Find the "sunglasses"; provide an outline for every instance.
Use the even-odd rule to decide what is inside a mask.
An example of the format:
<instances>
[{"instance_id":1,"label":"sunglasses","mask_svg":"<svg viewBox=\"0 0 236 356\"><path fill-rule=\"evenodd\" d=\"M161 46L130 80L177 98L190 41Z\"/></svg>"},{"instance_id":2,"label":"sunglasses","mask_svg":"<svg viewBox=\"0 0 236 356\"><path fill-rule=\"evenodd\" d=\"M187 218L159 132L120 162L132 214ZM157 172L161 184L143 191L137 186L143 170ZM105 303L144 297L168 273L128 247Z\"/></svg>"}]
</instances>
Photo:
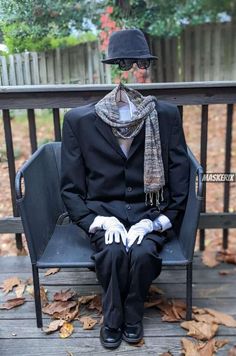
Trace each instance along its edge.
<instances>
[{"instance_id":1,"label":"sunglasses","mask_svg":"<svg viewBox=\"0 0 236 356\"><path fill-rule=\"evenodd\" d=\"M139 60L133 59L119 59L115 61L114 64L118 64L120 70L126 71L131 69L134 63L137 63L138 68L143 69L147 69L150 65L150 59L137 59Z\"/></svg>"}]
</instances>

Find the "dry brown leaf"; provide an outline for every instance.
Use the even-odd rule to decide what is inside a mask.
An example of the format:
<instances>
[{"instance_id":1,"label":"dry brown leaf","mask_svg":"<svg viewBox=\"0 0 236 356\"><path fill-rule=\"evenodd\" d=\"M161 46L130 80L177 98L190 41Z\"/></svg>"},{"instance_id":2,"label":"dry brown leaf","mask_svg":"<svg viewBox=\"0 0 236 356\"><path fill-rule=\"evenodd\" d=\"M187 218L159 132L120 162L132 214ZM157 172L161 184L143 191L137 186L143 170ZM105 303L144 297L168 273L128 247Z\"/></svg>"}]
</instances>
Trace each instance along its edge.
<instances>
[{"instance_id":1,"label":"dry brown leaf","mask_svg":"<svg viewBox=\"0 0 236 356\"><path fill-rule=\"evenodd\" d=\"M48 304L42 308L43 313L50 315L52 315L55 313L61 313L69 311L69 310L77 305L77 302L75 301L55 301L49 304Z\"/></svg>"},{"instance_id":2,"label":"dry brown leaf","mask_svg":"<svg viewBox=\"0 0 236 356\"><path fill-rule=\"evenodd\" d=\"M229 341L228 339L215 339L215 345L217 349L218 349L222 347L226 344L230 342Z\"/></svg>"},{"instance_id":3,"label":"dry brown leaf","mask_svg":"<svg viewBox=\"0 0 236 356\"><path fill-rule=\"evenodd\" d=\"M218 324L222 324L229 327L236 327L236 320L230 315L226 314L222 312L220 312L210 308L205 308L206 312L207 312L215 317L216 321Z\"/></svg>"},{"instance_id":4,"label":"dry brown leaf","mask_svg":"<svg viewBox=\"0 0 236 356\"><path fill-rule=\"evenodd\" d=\"M172 309L173 313L176 317L176 319L186 319L186 303L180 300L178 300L172 299Z\"/></svg>"},{"instance_id":5,"label":"dry brown leaf","mask_svg":"<svg viewBox=\"0 0 236 356\"><path fill-rule=\"evenodd\" d=\"M100 313L102 313L102 305L101 296L99 295L95 295L93 299L89 302L88 307L88 309L92 310L96 310Z\"/></svg>"},{"instance_id":6,"label":"dry brown leaf","mask_svg":"<svg viewBox=\"0 0 236 356\"><path fill-rule=\"evenodd\" d=\"M154 285L151 285L149 289L148 294L159 294L163 295L165 294L163 290Z\"/></svg>"},{"instance_id":7,"label":"dry brown leaf","mask_svg":"<svg viewBox=\"0 0 236 356\"><path fill-rule=\"evenodd\" d=\"M214 267L216 266L221 263L216 259L216 251L208 250L210 249L205 249L202 254L202 261L205 265L209 267Z\"/></svg>"},{"instance_id":8,"label":"dry brown leaf","mask_svg":"<svg viewBox=\"0 0 236 356\"><path fill-rule=\"evenodd\" d=\"M23 294L26 286L24 283L19 284L17 287L16 287L14 291L15 291L16 297L18 298L22 297Z\"/></svg>"},{"instance_id":9,"label":"dry brown leaf","mask_svg":"<svg viewBox=\"0 0 236 356\"><path fill-rule=\"evenodd\" d=\"M25 302L25 298L14 298L6 300L3 304L0 304L0 309L11 309L20 305L24 304Z\"/></svg>"},{"instance_id":10,"label":"dry brown leaf","mask_svg":"<svg viewBox=\"0 0 236 356\"><path fill-rule=\"evenodd\" d=\"M135 343L131 345L137 347L142 347L145 343L145 341L143 337L138 343Z\"/></svg>"},{"instance_id":11,"label":"dry brown leaf","mask_svg":"<svg viewBox=\"0 0 236 356\"><path fill-rule=\"evenodd\" d=\"M173 356L173 354L169 351L167 352L163 352L165 353L160 354L160 356Z\"/></svg>"},{"instance_id":12,"label":"dry brown leaf","mask_svg":"<svg viewBox=\"0 0 236 356\"><path fill-rule=\"evenodd\" d=\"M40 288L40 295L42 306L46 306L44 305L48 304L47 289L43 288L45 287L41 285ZM26 289L27 293L29 293L34 299L34 286L32 285L27 285Z\"/></svg>"},{"instance_id":13,"label":"dry brown leaf","mask_svg":"<svg viewBox=\"0 0 236 356\"><path fill-rule=\"evenodd\" d=\"M61 328L59 332L59 334L61 338L65 338L69 337L72 333L74 329L73 325L71 323L65 322Z\"/></svg>"},{"instance_id":14,"label":"dry brown leaf","mask_svg":"<svg viewBox=\"0 0 236 356\"><path fill-rule=\"evenodd\" d=\"M230 275L236 273L236 268L232 269L227 269L218 271L219 274L222 275Z\"/></svg>"},{"instance_id":15,"label":"dry brown leaf","mask_svg":"<svg viewBox=\"0 0 236 356\"><path fill-rule=\"evenodd\" d=\"M1 288L3 289L4 295L9 293L9 292L13 290L14 287L19 285L21 284L21 280L17 277L14 276L4 280L2 285L0 287Z\"/></svg>"},{"instance_id":16,"label":"dry brown leaf","mask_svg":"<svg viewBox=\"0 0 236 356\"><path fill-rule=\"evenodd\" d=\"M34 297L34 289L33 285L27 285L26 289L27 293Z\"/></svg>"},{"instance_id":17,"label":"dry brown leaf","mask_svg":"<svg viewBox=\"0 0 236 356\"><path fill-rule=\"evenodd\" d=\"M183 355L188 356L199 356L199 353L197 348L197 344L191 341L190 339L186 338L181 338L182 350ZM208 354L207 356L209 356Z\"/></svg>"},{"instance_id":18,"label":"dry brown leaf","mask_svg":"<svg viewBox=\"0 0 236 356\"><path fill-rule=\"evenodd\" d=\"M71 321L78 318L79 312L79 306L77 305L76 304L75 308L71 308L70 310L66 310L62 312L58 313L58 312L53 313L52 317L55 319L60 319L60 318L67 321Z\"/></svg>"},{"instance_id":19,"label":"dry brown leaf","mask_svg":"<svg viewBox=\"0 0 236 356\"><path fill-rule=\"evenodd\" d=\"M79 318L79 320L82 324L83 322L83 329L88 330L94 329L92 328L97 324L97 320L94 319L88 316L82 316L84 317Z\"/></svg>"},{"instance_id":20,"label":"dry brown leaf","mask_svg":"<svg viewBox=\"0 0 236 356\"><path fill-rule=\"evenodd\" d=\"M53 297L53 300L56 301L66 301L70 299L76 295L76 292L70 289L68 289L64 291L61 290L60 292L56 292Z\"/></svg>"},{"instance_id":21,"label":"dry brown leaf","mask_svg":"<svg viewBox=\"0 0 236 356\"><path fill-rule=\"evenodd\" d=\"M222 250L217 252L217 260L227 262L225 263L236 264L236 251L231 251L228 249L224 250Z\"/></svg>"},{"instance_id":22,"label":"dry brown leaf","mask_svg":"<svg viewBox=\"0 0 236 356\"><path fill-rule=\"evenodd\" d=\"M214 356L215 354L216 349L215 344L215 339L211 339L203 343L199 343L197 348L199 352L199 356Z\"/></svg>"},{"instance_id":23,"label":"dry brown leaf","mask_svg":"<svg viewBox=\"0 0 236 356\"><path fill-rule=\"evenodd\" d=\"M42 328L43 331L48 334L57 330L66 322L63 320L54 320L52 321L51 321L49 325L45 327Z\"/></svg>"},{"instance_id":24,"label":"dry brown leaf","mask_svg":"<svg viewBox=\"0 0 236 356\"><path fill-rule=\"evenodd\" d=\"M161 303L162 303L162 299L156 299L158 300L148 301L144 303L144 308L149 308L155 306L156 306Z\"/></svg>"},{"instance_id":25,"label":"dry brown leaf","mask_svg":"<svg viewBox=\"0 0 236 356\"><path fill-rule=\"evenodd\" d=\"M228 351L228 355L226 356L236 356L236 345L235 345Z\"/></svg>"},{"instance_id":26,"label":"dry brown leaf","mask_svg":"<svg viewBox=\"0 0 236 356\"><path fill-rule=\"evenodd\" d=\"M219 327L219 325L215 323L207 324L209 323L199 322L198 322L194 320L189 320L191 321L185 321L181 323L180 322L180 326L188 330L188 331L187 335L191 336L199 340L208 340L212 338L216 333Z\"/></svg>"},{"instance_id":27,"label":"dry brown leaf","mask_svg":"<svg viewBox=\"0 0 236 356\"><path fill-rule=\"evenodd\" d=\"M33 278L31 277L29 277L25 282L26 285L30 285L33 284Z\"/></svg>"},{"instance_id":28,"label":"dry brown leaf","mask_svg":"<svg viewBox=\"0 0 236 356\"><path fill-rule=\"evenodd\" d=\"M48 269L45 273L44 276L48 276L49 275L54 274L60 271L60 268L52 268Z\"/></svg>"},{"instance_id":29,"label":"dry brown leaf","mask_svg":"<svg viewBox=\"0 0 236 356\"><path fill-rule=\"evenodd\" d=\"M93 300L96 295L89 295L87 296L82 296L78 298L78 303L79 305L86 304L92 300Z\"/></svg>"},{"instance_id":30,"label":"dry brown leaf","mask_svg":"<svg viewBox=\"0 0 236 356\"><path fill-rule=\"evenodd\" d=\"M194 314L193 317L196 321L203 322L205 322L209 324L212 323L217 323L217 319L212 315L208 314Z\"/></svg>"},{"instance_id":31,"label":"dry brown leaf","mask_svg":"<svg viewBox=\"0 0 236 356\"><path fill-rule=\"evenodd\" d=\"M200 308L196 306L193 306L192 309L193 313L198 314L206 314L205 308Z\"/></svg>"},{"instance_id":32,"label":"dry brown leaf","mask_svg":"<svg viewBox=\"0 0 236 356\"><path fill-rule=\"evenodd\" d=\"M180 317L176 317L176 316L173 310L172 305L170 302L164 299L163 298L162 303L161 303L155 306L162 311L162 321L172 322L179 321L180 319Z\"/></svg>"}]
</instances>

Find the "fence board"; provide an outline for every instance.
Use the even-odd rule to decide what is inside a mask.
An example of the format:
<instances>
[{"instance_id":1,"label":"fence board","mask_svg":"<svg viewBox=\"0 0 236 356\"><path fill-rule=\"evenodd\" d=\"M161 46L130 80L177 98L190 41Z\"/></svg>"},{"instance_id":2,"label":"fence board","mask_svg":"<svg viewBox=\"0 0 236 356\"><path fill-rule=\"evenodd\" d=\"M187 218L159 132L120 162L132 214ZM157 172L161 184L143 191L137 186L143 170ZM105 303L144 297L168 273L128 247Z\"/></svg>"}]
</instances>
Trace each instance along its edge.
<instances>
[{"instance_id":1,"label":"fence board","mask_svg":"<svg viewBox=\"0 0 236 356\"><path fill-rule=\"evenodd\" d=\"M31 83L31 78L30 65L30 61L29 52L25 52L23 55L24 59L24 84L26 84L30 85Z\"/></svg>"}]
</instances>

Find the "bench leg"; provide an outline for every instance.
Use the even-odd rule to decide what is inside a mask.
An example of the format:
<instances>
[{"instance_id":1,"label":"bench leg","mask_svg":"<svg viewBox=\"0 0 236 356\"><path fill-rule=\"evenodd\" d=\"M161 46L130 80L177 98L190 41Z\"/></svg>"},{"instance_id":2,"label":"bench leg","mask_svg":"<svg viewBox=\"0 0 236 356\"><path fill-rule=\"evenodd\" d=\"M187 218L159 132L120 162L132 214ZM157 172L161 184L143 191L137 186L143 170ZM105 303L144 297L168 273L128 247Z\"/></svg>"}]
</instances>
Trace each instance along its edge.
<instances>
[{"instance_id":1,"label":"bench leg","mask_svg":"<svg viewBox=\"0 0 236 356\"><path fill-rule=\"evenodd\" d=\"M191 320L192 318L192 262L186 266L187 279L186 292L186 320Z\"/></svg>"},{"instance_id":2,"label":"bench leg","mask_svg":"<svg viewBox=\"0 0 236 356\"><path fill-rule=\"evenodd\" d=\"M35 264L32 264L33 281L34 287L34 292L35 306L37 322L37 326L38 328L42 328L43 324L42 319L42 315L41 302L40 291L39 276L38 269Z\"/></svg>"}]
</instances>

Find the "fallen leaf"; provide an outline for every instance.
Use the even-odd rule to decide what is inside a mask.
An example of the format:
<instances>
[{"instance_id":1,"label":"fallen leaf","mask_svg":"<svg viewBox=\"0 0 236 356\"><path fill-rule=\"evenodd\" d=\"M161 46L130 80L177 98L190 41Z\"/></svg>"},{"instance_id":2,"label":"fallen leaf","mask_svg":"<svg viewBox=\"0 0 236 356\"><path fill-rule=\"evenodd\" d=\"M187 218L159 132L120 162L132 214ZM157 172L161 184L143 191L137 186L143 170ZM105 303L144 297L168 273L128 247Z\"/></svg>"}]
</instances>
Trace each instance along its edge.
<instances>
[{"instance_id":1,"label":"fallen leaf","mask_svg":"<svg viewBox=\"0 0 236 356\"><path fill-rule=\"evenodd\" d=\"M163 298L162 303L161 303L155 306L162 311L162 321L173 322L178 321L182 318L181 317L177 317L174 312L172 308L172 304L168 301L164 299Z\"/></svg>"},{"instance_id":2,"label":"fallen leaf","mask_svg":"<svg viewBox=\"0 0 236 356\"><path fill-rule=\"evenodd\" d=\"M155 306L156 306L161 303L162 303L162 299L158 299L154 301L146 302L144 304L144 308L149 308Z\"/></svg>"},{"instance_id":3,"label":"fallen leaf","mask_svg":"<svg viewBox=\"0 0 236 356\"><path fill-rule=\"evenodd\" d=\"M34 297L34 289L33 285L27 285L26 289L27 293Z\"/></svg>"},{"instance_id":4,"label":"fallen leaf","mask_svg":"<svg viewBox=\"0 0 236 356\"><path fill-rule=\"evenodd\" d=\"M217 260L227 262L225 263L236 264L236 251L231 251L228 249L224 250L222 250L217 252Z\"/></svg>"},{"instance_id":5,"label":"fallen leaf","mask_svg":"<svg viewBox=\"0 0 236 356\"><path fill-rule=\"evenodd\" d=\"M203 322L205 322L209 324L215 322L213 323L217 323L217 319L212 315L208 314L197 314L195 315L194 313L193 317L196 321Z\"/></svg>"},{"instance_id":6,"label":"fallen leaf","mask_svg":"<svg viewBox=\"0 0 236 356\"><path fill-rule=\"evenodd\" d=\"M60 318L67 321L71 321L78 317L79 313L79 307L77 304L75 307L70 309L71 310L65 310L59 313L57 312L53 313L52 317L55 319L60 319Z\"/></svg>"},{"instance_id":7,"label":"fallen leaf","mask_svg":"<svg viewBox=\"0 0 236 356\"><path fill-rule=\"evenodd\" d=\"M214 338L208 341L203 342L201 341L193 342L190 340L186 338L182 338L181 341L183 348L182 353L183 351L183 355L188 356L214 356L216 351L220 348L224 346L229 341L226 339L216 339Z\"/></svg>"},{"instance_id":8,"label":"fallen leaf","mask_svg":"<svg viewBox=\"0 0 236 356\"><path fill-rule=\"evenodd\" d=\"M230 315L226 314L222 312L220 312L210 308L205 308L206 311L210 314L214 316L217 321L218 324L222 324L229 327L236 327L236 320Z\"/></svg>"},{"instance_id":9,"label":"fallen leaf","mask_svg":"<svg viewBox=\"0 0 236 356\"><path fill-rule=\"evenodd\" d=\"M236 273L236 268L232 269L234 270L230 269L231 270L227 269L218 271L219 274L222 275L230 275Z\"/></svg>"},{"instance_id":10,"label":"fallen leaf","mask_svg":"<svg viewBox=\"0 0 236 356\"><path fill-rule=\"evenodd\" d=\"M25 284L29 285L33 284L33 279L34 278L30 277L25 281Z\"/></svg>"},{"instance_id":11,"label":"fallen leaf","mask_svg":"<svg viewBox=\"0 0 236 356\"><path fill-rule=\"evenodd\" d=\"M145 343L145 341L143 337L138 343L135 343L131 345L137 347L142 347Z\"/></svg>"},{"instance_id":12,"label":"fallen leaf","mask_svg":"<svg viewBox=\"0 0 236 356\"><path fill-rule=\"evenodd\" d=\"M160 354L160 356L173 356L173 354L169 351L167 352L163 352L165 353Z\"/></svg>"},{"instance_id":13,"label":"fallen leaf","mask_svg":"<svg viewBox=\"0 0 236 356\"><path fill-rule=\"evenodd\" d=\"M92 300L93 300L96 295L90 295L86 296L82 296L78 298L78 303L79 305L84 304L86 304Z\"/></svg>"},{"instance_id":14,"label":"fallen leaf","mask_svg":"<svg viewBox=\"0 0 236 356\"><path fill-rule=\"evenodd\" d=\"M176 317L176 319L186 319L186 305L183 301L179 300L172 299L172 309L173 313Z\"/></svg>"},{"instance_id":15,"label":"fallen leaf","mask_svg":"<svg viewBox=\"0 0 236 356\"><path fill-rule=\"evenodd\" d=\"M79 320L82 324L83 322L83 329L88 330L94 329L92 328L95 326L97 322L98 321L88 316L84 316L80 318L79 319Z\"/></svg>"},{"instance_id":16,"label":"fallen leaf","mask_svg":"<svg viewBox=\"0 0 236 356\"><path fill-rule=\"evenodd\" d=\"M66 322L63 320L54 320L52 321L51 321L49 325L45 327L42 328L43 331L48 334L57 330Z\"/></svg>"},{"instance_id":17,"label":"fallen leaf","mask_svg":"<svg viewBox=\"0 0 236 356\"><path fill-rule=\"evenodd\" d=\"M0 305L0 309L11 309L20 305L21 305L25 303L25 298L14 298L6 300L3 304Z\"/></svg>"},{"instance_id":18,"label":"fallen leaf","mask_svg":"<svg viewBox=\"0 0 236 356\"><path fill-rule=\"evenodd\" d=\"M88 309L92 310L96 310L100 313L102 313L102 305L101 296L99 295L95 295L93 299L89 302L88 307Z\"/></svg>"},{"instance_id":19,"label":"fallen leaf","mask_svg":"<svg viewBox=\"0 0 236 356\"><path fill-rule=\"evenodd\" d=\"M187 335L191 336L199 340L208 340L212 338L216 333L219 327L219 325L215 323L207 324L209 323L202 322L198 322L194 320L189 320L191 321L185 321L181 323L180 322L180 326L188 330L188 331Z\"/></svg>"},{"instance_id":20,"label":"fallen leaf","mask_svg":"<svg viewBox=\"0 0 236 356\"><path fill-rule=\"evenodd\" d=\"M47 270L44 275L47 276L53 274L54 274L60 271L60 268L51 268Z\"/></svg>"},{"instance_id":21,"label":"fallen leaf","mask_svg":"<svg viewBox=\"0 0 236 356\"><path fill-rule=\"evenodd\" d=\"M75 301L55 301L53 302L48 304L42 308L43 313L47 314L52 315L55 313L57 313L68 312L69 310L77 305L77 302Z\"/></svg>"},{"instance_id":22,"label":"fallen leaf","mask_svg":"<svg viewBox=\"0 0 236 356\"><path fill-rule=\"evenodd\" d=\"M151 285L149 289L148 294L161 294L161 295L165 294L163 290L154 285Z\"/></svg>"},{"instance_id":23,"label":"fallen leaf","mask_svg":"<svg viewBox=\"0 0 236 356\"><path fill-rule=\"evenodd\" d=\"M15 291L16 297L18 298L22 297L23 294L26 286L24 283L19 284L17 287L16 287L14 291Z\"/></svg>"},{"instance_id":24,"label":"fallen leaf","mask_svg":"<svg viewBox=\"0 0 236 356\"><path fill-rule=\"evenodd\" d=\"M68 290L57 292L54 294L53 299L55 301L66 301L70 299L76 295L76 292L71 290L72 289L68 289Z\"/></svg>"},{"instance_id":25,"label":"fallen leaf","mask_svg":"<svg viewBox=\"0 0 236 356\"><path fill-rule=\"evenodd\" d=\"M61 338L65 338L69 337L72 333L74 329L73 325L71 323L65 322L61 328L59 332L59 334Z\"/></svg>"},{"instance_id":26,"label":"fallen leaf","mask_svg":"<svg viewBox=\"0 0 236 356\"><path fill-rule=\"evenodd\" d=\"M205 265L209 267L214 267L221 263L218 260L217 262L216 255L216 251L208 250L210 249L205 249L202 254L202 261Z\"/></svg>"},{"instance_id":27,"label":"fallen leaf","mask_svg":"<svg viewBox=\"0 0 236 356\"><path fill-rule=\"evenodd\" d=\"M199 353L197 348L197 344L196 344L189 339L187 338L181 338L181 342L183 350L182 351L183 355L188 356L199 356ZM208 354L207 356L209 356Z\"/></svg>"},{"instance_id":28,"label":"fallen leaf","mask_svg":"<svg viewBox=\"0 0 236 356\"><path fill-rule=\"evenodd\" d=\"M228 351L228 355L226 356L236 356L236 345L235 345Z\"/></svg>"},{"instance_id":29,"label":"fallen leaf","mask_svg":"<svg viewBox=\"0 0 236 356\"><path fill-rule=\"evenodd\" d=\"M14 286L17 286L21 284L21 280L17 277L11 277L9 278L4 280L2 285L0 287L1 288L3 289L4 294L8 294L9 292L13 290Z\"/></svg>"}]
</instances>

